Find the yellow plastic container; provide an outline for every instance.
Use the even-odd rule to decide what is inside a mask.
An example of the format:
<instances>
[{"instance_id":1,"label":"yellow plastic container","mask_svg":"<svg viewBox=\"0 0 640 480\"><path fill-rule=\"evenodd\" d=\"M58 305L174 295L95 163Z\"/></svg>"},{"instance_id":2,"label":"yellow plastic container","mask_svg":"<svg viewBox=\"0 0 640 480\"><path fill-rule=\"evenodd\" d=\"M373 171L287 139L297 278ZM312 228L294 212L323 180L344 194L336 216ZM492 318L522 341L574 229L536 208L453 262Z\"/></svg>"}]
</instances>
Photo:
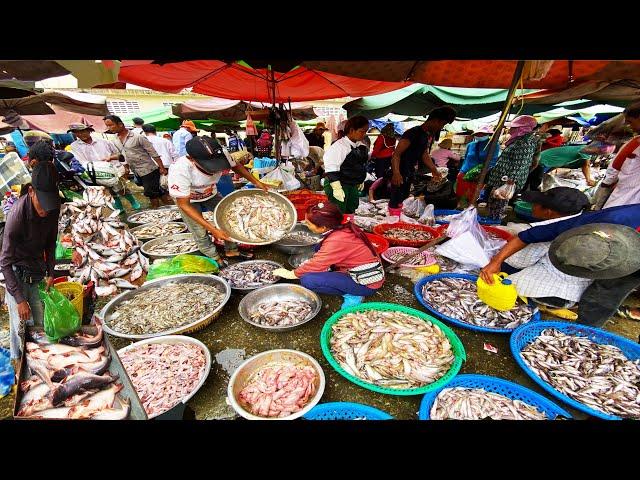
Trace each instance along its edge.
<instances>
[{"instance_id":1,"label":"yellow plastic container","mask_svg":"<svg viewBox=\"0 0 640 480\"><path fill-rule=\"evenodd\" d=\"M477 291L479 299L490 307L500 311L506 311L512 309L516 303L518 295L515 287L510 280L505 278L509 275L501 271L499 274L493 274L494 283L490 285L483 281L479 276L477 280Z\"/></svg>"},{"instance_id":2,"label":"yellow plastic container","mask_svg":"<svg viewBox=\"0 0 640 480\"><path fill-rule=\"evenodd\" d=\"M63 282L53 285L57 290L68 298L79 314L82 320L83 314L83 287L81 284L74 282Z\"/></svg>"},{"instance_id":3,"label":"yellow plastic container","mask_svg":"<svg viewBox=\"0 0 640 480\"><path fill-rule=\"evenodd\" d=\"M417 271L426 273L431 274L436 274L440 272L440 266L437 264L432 264L432 265L417 267L416 269Z\"/></svg>"}]
</instances>

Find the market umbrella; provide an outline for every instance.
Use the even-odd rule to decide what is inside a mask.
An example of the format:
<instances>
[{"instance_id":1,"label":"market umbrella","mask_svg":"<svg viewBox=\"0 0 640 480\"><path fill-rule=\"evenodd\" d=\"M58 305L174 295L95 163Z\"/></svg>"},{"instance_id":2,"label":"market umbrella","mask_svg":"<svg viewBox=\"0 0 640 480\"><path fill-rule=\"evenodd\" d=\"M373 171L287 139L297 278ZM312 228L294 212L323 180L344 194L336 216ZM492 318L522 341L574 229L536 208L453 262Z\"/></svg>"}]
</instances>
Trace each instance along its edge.
<instances>
[{"instance_id":1,"label":"market umbrella","mask_svg":"<svg viewBox=\"0 0 640 480\"><path fill-rule=\"evenodd\" d=\"M179 117L192 120L200 120L211 119L225 121L236 122L246 119L247 113L253 110L262 108L262 104L254 102L248 102L218 98L208 98L210 99L192 100L177 104L172 106L172 112ZM297 120L311 120L317 118L312 106L301 103L291 103L291 110L293 118Z\"/></svg>"},{"instance_id":2,"label":"market umbrella","mask_svg":"<svg viewBox=\"0 0 640 480\"><path fill-rule=\"evenodd\" d=\"M125 115L121 117L125 125L133 125L133 118L138 117L142 118L146 124L151 124L155 126L157 130L164 131L173 130L177 130L182 122L182 119L172 113L172 108L168 107L161 107L151 110L141 111ZM240 122L234 121L228 121L212 119L210 120L193 120L197 127L207 131L216 131L226 126L238 128Z\"/></svg>"},{"instance_id":3,"label":"market umbrella","mask_svg":"<svg viewBox=\"0 0 640 480\"><path fill-rule=\"evenodd\" d=\"M155 64L150 61L122 61L118 80L156 90L175 93L190 87L193 92L215 97L237 100L267 102L272 104L293 101L306 101L345 97L362 97L391 91L409 85L404 82L371 81L316 71L305 67L296 67L284 73L274 71L268 68L254 68L243 62L230 63L218 60L201 60L160 64Z\"/></svg>"},{"instance_id":4,"label":"market umbrella","mask_svg":"<svg viewBox=\"0 0 640 480\"><path fill-rule=\"evenodd\" d=\"M512 74L518 62L514 60L475 60L398 61L303 61L302 66L316 70L365 79L387 81L411 81L426 84L456 87L493 88L509 88L512 78ZM521 88L542 89L561 89L584 81L596 79L604 82L622 78L640 80L640 60L613 61L609 60L531 60L524 63Z\"/></svg>"},{"instance_id":5,"label":"market umbrella","mask_svg":"<svg viewBox=\"0 0 640 480\"><path fill-rule=\"evenodd\" d=\"M68 111L57 105L51 107L54 112L52 115L24 115L20 118L27 124L26 128L43 131L49 133L67 133L70 124L77 124L92 125L99 131L104 130L102 120L103 116L86 115Z\"/></svg>"},{"instance_id":6,"label":"market umbrella","mask_svg":"<svg viewBox=\"0 0 640 480\"><path fill-rule=\"evenodd\" d=\"M558 103L576 99L587 99L596 102L606 102L620 106L624 106L629 103L640 100L640 79L637 80L624 78L615 80L590 80L564 89L548 90L544 90L528 94L523 97L528 104L551 103L557 104Z\"/></svg>"}]
</instances>

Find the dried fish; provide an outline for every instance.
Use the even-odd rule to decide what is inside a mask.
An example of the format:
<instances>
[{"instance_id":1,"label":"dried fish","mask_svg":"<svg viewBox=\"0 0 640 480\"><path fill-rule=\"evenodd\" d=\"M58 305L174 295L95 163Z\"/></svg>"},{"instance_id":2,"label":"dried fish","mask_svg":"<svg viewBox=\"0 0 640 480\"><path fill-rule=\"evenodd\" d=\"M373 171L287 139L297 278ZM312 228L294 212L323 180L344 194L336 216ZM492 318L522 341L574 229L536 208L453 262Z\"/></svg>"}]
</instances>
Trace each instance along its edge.
<instances>
[{"instance_id":1,"label":"dried fish","mask_svg":"<svg viewBox=\"0 0 640 480\"><path fill-rule=\"evenodd\" d=\"M513 400L502 395L479 388L452 387L443 389L437 396L430 411L430 418L434 420L445 420L449 419L460 420L479 420L489 418L495 420L546 420L547 416L536 408L519 400Z\"/></svg>"},{"instance_id":2,"label":"dried fish","mask_svg":"<svg viewBox=\"0 0 640 480\"><path fill-rule=\"evenodd\" d=\"M429 232L421 230L417 230L401 228L392 228L387 230L383 233L383 237L395 240L410 241L430 241L433 237Z\"/></svg>"},{"instance_id":3,"label":"dried fish","mask_svg":"<svg viewBox=\"0 0 640 480\"><path fill-rule=\"evenodd\" d=\"M132 232L138 239L149 239L181 233L185 231L185 225L180 223L155 223L153 224L148 224Z\"/></svg>"},{"instance_id":4,"label":"dried fish","mask_svg":"<svg viewBox=\"0 0 640 480\"><path fill-rule=\"evenodd\" d=\"M461 278L445 278L426 283L422 290L423 299L435 310L447 316L469 324L483 327L501 329L514 329L520 325L530 321L535 311L519 299L515 307L508 311L497 311L484 303L477 297L477 287L474 281Z\"/></svg>"},{"instance_id":5,"label":"dried fish","mask_svg":"<svg viewBox=\"0 0 640 480\"><path fill-rule=\"evenodd\" d=\"M273 271L280 266L265 262L242 262L228 267L220 271L219 275L229 281L230 285L234 288L256 288L275 283L280 279L273 275Z\"/></svg>"},{"instance_id":6,"label":"dried fish","mask_svg":"<svg viewBox=\"0 0 640 480\"><path fill-rule=\"evenodd\" d=\"M204 317L220 305L224 298L224 293L214 286L201 283L175 283L171 282L152 289L148 289L121 303L114 310L105 320L113 330L126 334L134 334L139 335L156 333L184 326Z\"/></svg>"},{"instance_id":7,"label":"dried fish","mask_svg":"<svg viewBox=\"0 0 640 480\"><path fill-rule=\"evenodd\" d=\"M281 239L291 227L293 219L289 211L271 197L258 195L236 197L225 212L225 220L232 232L251 241L268 241Z\"/></svg>"},{"instance_id":8,"label":"dried fish","mask_svg":"<svg viewBox=\"0 0 640 480\"><path fill-rule=\"evenodd\" d=\"M304 321L313 310L312 305L305 301L299 300L284 300L278 301L265 302L258 304L250 314L250 319L254 322L262 325L271 326L290 326Z\"/></svg>"},{"instance_id":9,"label":"dried fish","mask_svg":"<svg viewBox=\"0 0 640 480\"><path fill-rule=\"evenodd\" d=\"M330 343L331 352L343 369L348 373L370 383L383 387L395 389L406 389L417 388L434 382L446 374L453 364L454 357L449 340L437 325L417 317L396 311L368 310L345 315L333 325Z\"/></svg>"},{"instance_id":10,"label":"dried fish","mask_svg":"<svg viewBox=\"0 0 640 480\"><path fill-rule=\"evenodd\" d=\"M133 223L146 224L151 223L156 224L176 221L181 219L180 211L176 208L167 208L165 209L156 209L143 211L130 216L129 221Z\"/></svg>"},{"instance_id":11,"label":"dried fish","mask_svg":"<svg viewBox=\"0 0 640 480\"><path fill-rule=\"evenodd\" d=\"M205 354L199 346L189 343L155 343L141 345L120 354L119 355L123 365L136 390L146 412L149 416L158 415L172 408L192 393L200 381L204 372L206 364Z\"/></svg>"},{"instance_id":12,"label":"dried fish","mask_svg":"<svg viewBox=\"0 0 640 480\"><path fill-rule=\"evenodd\" d=\"M557 329L544 329L536 339L521 350L522 359L538 376L557 390L571 398L596 410L612 415L634 419L640 419L640 359L631 360L616 346L597 343L586 337L567 334Z\"/></svg>"},{"instance_id":13,"label":"dried fish","mask_svg":"<svg viewBox=\"0 0 640 480\"><path fill-rule=\"evenodd\" d=\"M198 250L197 242L191 238L187 239L181 238L172 238L160 243L159 243L145 247L145 251L150 254L157 255L175 255L192 252Z\"/></svg>"}]
</instances>

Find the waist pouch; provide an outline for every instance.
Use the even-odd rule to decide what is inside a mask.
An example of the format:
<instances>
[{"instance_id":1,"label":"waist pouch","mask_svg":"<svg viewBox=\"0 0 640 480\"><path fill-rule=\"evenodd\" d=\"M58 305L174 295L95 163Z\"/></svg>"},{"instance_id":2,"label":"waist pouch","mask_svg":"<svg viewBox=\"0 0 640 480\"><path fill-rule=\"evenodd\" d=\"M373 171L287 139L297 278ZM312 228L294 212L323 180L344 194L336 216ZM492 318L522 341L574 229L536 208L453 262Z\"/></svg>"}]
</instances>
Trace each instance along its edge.
<instances>
[{"instance_id":1,"label":"waist pouch","mask_svg":"<svg viewBox=\"0 0 640 480\"><path fill-rule=\"evenodd\" d=\"M348 272L351 278L358 284L365 286L381 281L385 278L383 266L382 266L381 262L377 261L352 268Z\"/></svg>"}]
</instances>

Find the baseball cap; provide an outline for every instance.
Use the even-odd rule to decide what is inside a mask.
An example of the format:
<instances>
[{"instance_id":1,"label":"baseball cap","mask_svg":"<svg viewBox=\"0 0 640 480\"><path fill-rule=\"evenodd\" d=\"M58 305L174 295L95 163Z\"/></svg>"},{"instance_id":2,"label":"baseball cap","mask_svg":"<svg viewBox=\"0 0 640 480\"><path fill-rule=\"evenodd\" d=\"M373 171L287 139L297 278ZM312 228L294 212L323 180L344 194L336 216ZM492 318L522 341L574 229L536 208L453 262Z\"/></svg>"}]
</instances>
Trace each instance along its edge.
<instances>
[{"instance_id":1,"label":"baseball cap","mask_svg":"<svg viewBox=\"0 0 640 480\"><path fill-rule=\"evenodd\" d=\"M191 132L198 131L193 121L188 120L184 120L181 125L181 127L184 127L191 131Z\"/></svg>"},{"instance_id":2,"label":"baseball cap","mask_svg":"<svg viewBox=\"0 0 640 480\"><path fill-rule=\"evenodd\" d=\"M92 125L87 125L79 123L69 124L69 128L66 133L70 133L74 131L81 131L83 130L90 129L91 131L95 131Z\"/></svg>"},{"instance_id":3,"label":"baseball cap","mask_svg":"<svg viewBox=\"0 0 640 480\"><path fill-rule=\"evenodd\" d=\"M221 146L218 142L209 137L203 136L197 136L186 142L185 146L187 154L196 161L197 164L205 171L211 174L220 171L231 168L231 166Z\"/></svg>"},{"instance_id":4,"label":"baseball cap","mask_svg":"<svg viewBox=\"0 0 640 480\"><path fill-rule=\"evenodd\" d=\"M569 187L556 187L543 192L531 191L527 191L522 195L522 199L527 202L534 203L561 213L572 214L578 213L589 206L590 202L587 196L577 189Z\"/></svg>"},{"instance_id":5,"label":"baseball cap","mask_svg":"<svg viewBox=\"0 0 640 480\"><path fill-rule=\"evenodd\" d=\"M44 210L48 212L60 209L61 202L58 190L58 175L55 166L50 162L38 162L34 167L32 173L32 185L35 191L38 200Z\"/></svg>"}]
</instances>

